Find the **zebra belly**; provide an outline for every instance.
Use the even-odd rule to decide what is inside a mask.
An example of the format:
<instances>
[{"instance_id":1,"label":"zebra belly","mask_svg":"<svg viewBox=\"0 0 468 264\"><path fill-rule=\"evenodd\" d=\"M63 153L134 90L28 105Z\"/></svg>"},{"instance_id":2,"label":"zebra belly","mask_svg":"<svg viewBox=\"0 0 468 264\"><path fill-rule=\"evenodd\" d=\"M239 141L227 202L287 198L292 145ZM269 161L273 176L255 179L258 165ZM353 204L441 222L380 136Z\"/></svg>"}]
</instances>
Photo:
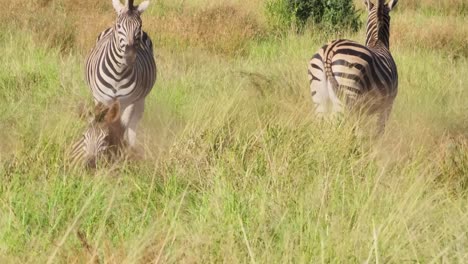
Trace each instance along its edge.
<instances>
[{"instance_id":1,"label":"zebra belly","mask_svg":"<svg viewBox=\"0 0 468 264\"><path fill-rule=\"evenodd\" d=\"M100 89L93 93L93 94L95 101L100 102L106 105L111 105L115 100L119 101L122 108L126 108L129 105L140 99L141 99L133 88L133 90L129 89L131 88L121 89L116 89L102 88L104 89Z\"/></svg>"},{"instance_id":2,"label":"zebra belly","mask_svg":"<svg viewBox=\"0 0 468 264\"><path fill-rule=\"evenodd\" d=\"M113 78L103 76L105 79L105 83L99 82L94 83L93 88L93 95L95 100L103 103L109 105L115 100L119 100L122 106L129 105L145 97L151 90L154 83L144 83L138 79L138 76L127 78L117 81Z\"/></svg>"}]
</instances>

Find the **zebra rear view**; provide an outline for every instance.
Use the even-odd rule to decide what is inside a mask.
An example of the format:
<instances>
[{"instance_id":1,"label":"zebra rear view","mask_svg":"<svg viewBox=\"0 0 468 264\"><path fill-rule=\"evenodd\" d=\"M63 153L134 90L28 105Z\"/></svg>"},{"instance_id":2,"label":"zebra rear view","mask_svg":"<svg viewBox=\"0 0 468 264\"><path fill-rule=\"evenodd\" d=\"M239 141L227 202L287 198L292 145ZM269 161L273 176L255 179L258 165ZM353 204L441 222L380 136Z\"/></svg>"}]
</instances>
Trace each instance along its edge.
<instances>
[{"instance_id":1,"label":"zebra rear view","mask_svg":"<svg viewBox=\"0 0 468 264\"><path fill-rule=\"evenodd\" d=\"M364 0L367 7L368 14L366 38L366 44L362 45L353 41L342 39L333 41L322 47L312 58L309 64L309 69L308 73L312 98L316 108L315 110L318 115L323 115L343 112L344 108L355 109L364 109L369 113L378 113L378 130L379 134L383 132L397 94L398 84L397 68L389 49L390 27L390 12L395 6L398 0L390 0L386 5L384 0L379 0L375 5L369 0Z\"/></svg>"},{"instance_id":2,"label":"zebra rear view","mask_svg":"<svg viewBox=\"0 0 468 264\"><path fill-rule=\"evenodd\" d=\"M86 59L86 80L92 92L96 106L99 102L109 107L116 100L120 103L122 114L120 120L125 130L125 137L130 147L134 147L136 142L136 129L144 111L145 98L150 92L156 81L156 64L154 59L152 43L148 35L142 29L142 21L140 16L149 5L149 1L145 1L135 7L132 0L127 0L124 6L118 0L112 0L113 7L117 13L117 18L115 24L101 33L98 37L95 45Z\"/></svg>"}]
</instances>

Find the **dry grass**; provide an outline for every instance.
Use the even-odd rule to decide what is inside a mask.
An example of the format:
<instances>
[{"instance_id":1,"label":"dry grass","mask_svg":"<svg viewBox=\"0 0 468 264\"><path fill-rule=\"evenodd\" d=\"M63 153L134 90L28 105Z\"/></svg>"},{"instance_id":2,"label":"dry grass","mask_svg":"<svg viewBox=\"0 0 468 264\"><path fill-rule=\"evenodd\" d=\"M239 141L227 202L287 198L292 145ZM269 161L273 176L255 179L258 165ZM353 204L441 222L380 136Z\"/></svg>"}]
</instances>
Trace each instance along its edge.
<instances>
[{"instance_id":1,"label":"dry grass","mask_svg":"<svg viewBox=\"0 0 468 264\"><path fill-rule=\"evenodd\" d=\"M245 2L234 0L213 1L209 0L187 1L162 1L152 6L143 16L145 30L149 32L157 46L196 46L218 54L236 55L243 54L251 41L265 38L269 35L264 20L263 12L264 5L262 1L254 0ZM104 29L112 25L115 17L110 1L100 1L40 0L13 2L0 0L0 4L11 6L0 12L0 21L4 27L12 26L29 29L38 42L44 42L53 47L60 47L62 51L76 50L86 53L94 43L96 36ZM420 46L425 46L430 49L449 50L453 56L468 56L468 27L466 23L466 3L461 0L450 0L438 1L434 0L422 1L412 0L399 3L399 8L392 21L392 37L395 44L410 47L416 43ZM440 10L432 16L424 15L421 10ZM364 7L359 0L356 4L359 9ZM436 15L450 13L450 17ZM313 30L308 34L316 34Z\"/></svg>"},{"instance_id":2,"label":"dry grass","mask_svg":"<svg viewBox=\"0 0 468 264\"><path fill-rule=\"evenodd\" d=\"M160 8L164 11L158 15L153 15L149 12L143 15L144 28L153 38L157 45L164 45L167 41L171 44L198 46L216 53L232 55L242 54L252 40L260 38L265 35L263 27L251 13L237 5L218 5L210 4L205 7L195 9L190 5L180 7L174 6L165 7L163 3L151 8L155 9ZM84 53L92 46L99 32L112 25L115 17L110 1L106 2L98 1L37 0L29 2L14 2L8 10L0 11L0 21L4 25L26 28L30 30L38 42L45 42L51 47L59 47L64 53L74 49ZM5 5L6 0L1 0L0 4Z\"/></svg>"},{"instance_id":3,"label":"dry grass","mask_svg":"<svg viewBox=\"0 0 468 264\"><path fill-rule=\"evenodd\" d=\"M45 43L51 47L59 47L63 52L67 52L73 49L82 51L87 50L94 44L94 40L101 31L112 24L114 18L114 14L110 1L106 3L99 1L36 0L30 1L12 1L1 0L0 4L9 8L0 10L0 21L4 27L9 26L15 28L27 29L31 32L38 43Z\"/></svg>"},{"instance_id":4,"label":"dry grass","mask_svg":"<svg viewBox=\"0 0 468 264\"><path fill-rule=\"evenodd\" d=\"M437 157L437 170L440 171L436 180L450 189L452 189L455 194L463 193L463 190L468 190L468 178L465 176L468 175L468 167L466 166L468 163L468 133L465 134L449 135L442 137L438 145L437 143L438 149L433 150Z\"/></svg>"},{"instance_id":5,"label":"dry grass","mask_svg":"<svg viewBox=\"0 0 468 264\"><path fill-rule=\"evenodd\" d=\"M434 13L450 15L460 15L464 16L468 15L468 3L464 0L408 0L404 1L399 1L399 9L404 10L413 10L417 11L426 10L429 12Z\"/></svg>"},{"instance_id":6,"label":"dry grass","mask_svg":"<svg viewBox=\"0 0 468 264\"><path fill-rule=\"evenodd\" d=\"M163 17L154 17L148 18L145 22L150 33L152 32L160 41L201 47L218 54L238 55L243 53L251 41L260 38L264 35L264 30L253 16L234 6L213 6L197 10L186 9L176 12L170 12ZM154 28L150 25L156 25Z\"/></svg>"},{"instance_id":7,"label":"dry grass","mask_svg":"<svg viewBox=\"0 0 468 264\"><path fill-rule=\"evenodd\" d=\"M408 12L404 15L397 15L392 18L391 33L393 43L401 47L423 47L432 50L439 50L453 57L468 57L468 24L465 23L466 19L458 17L448 17L442 16L426 17L416 12Z\"/></svg>"},{"instance_id":8,"label":"dry grass","mask_svg":"<svg viewBox=\"0 0 468 264\"><path fill-rule=\"evenodd\" d=\"M464 0L407 0L403 1L398 2L397 10L405 12L409 10L413 11L417 11L422 13L426 13L429 15L434 14L453 15L460 16L464 16L468 15L468 3ZM354 0L355 5L362 10L365 9L364 5L363 0ZM377 0L370 0L373 2L377 2Z\"/></svg>"},{"instance_id":9,"label":"dry grass","mask_svg":"<svg viewBox=\"0 0 468 264\"><path fill-rule=\"evenodd\" d=\"M244 14L235 7L233 6L219 6L206 10L196 14L191 24L195 26L194 34L192 34L192 38L196 41L216 51L231 53L244 50L249 41L260 37L263 33L261 28L254 17Z\"/></svg>"}]
</instances>

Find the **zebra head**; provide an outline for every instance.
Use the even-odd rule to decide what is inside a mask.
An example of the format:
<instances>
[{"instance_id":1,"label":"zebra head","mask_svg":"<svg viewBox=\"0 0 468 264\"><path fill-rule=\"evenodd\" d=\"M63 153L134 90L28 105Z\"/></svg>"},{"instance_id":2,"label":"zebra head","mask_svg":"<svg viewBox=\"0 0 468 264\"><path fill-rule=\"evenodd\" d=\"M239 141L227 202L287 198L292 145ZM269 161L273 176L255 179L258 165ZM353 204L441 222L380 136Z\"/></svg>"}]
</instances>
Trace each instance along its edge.
<instances>
[{"instance_id":1,"label":"zebra head","mask_svg":"<svg viewBox=\"0 0 468 264\"><path fill-rule=\"evenodd\" d=\"M133 4L134 0L126 0L125 6L121 4L120 0L112 0L114 8L118 16L115 24L114 29L116 33L116 40L118 45L118 49L123 52L125 60L127 66L131 66L134 64L136 57L136 48L141 40L143 34L142 31L142 21L140 15L146 10L149 5L149 1L143 1L140 5L134 6Z\"/></svg>"},{"instance_id":2,"label":"zebra head","mask_svg":"<svg viewBox=\"0 0 468 264\"><path fill-rule=\"evenodd\" d=\"M80 161L84 162L87 168L96 169L98 160L105 154L109 155L111 154L115 154L122 142L123 134L124 130L120 120L120 105L118 101L116 101L109 106L105 106L103 103L98 103L95 108L95 113L80 141L74 146L72 154L73 163Z\"/></svg>"},{"instance_id":3,"label":"zebra head","mask_svg":"<svg viewBox=\"0 0 468 264\"><path fill-rule=\"evenodd\" d=\"M386 5L385 2L387 0L378 0L378 4L374 4L369 0L364 0L368 13L367 27L366 42L366 46L376 45L379 40L384 44L386 48L389 48L390 26L390 18L389 14L392 9L397 5L398 0L390 0Z\"/></svg>"}]
</instances>

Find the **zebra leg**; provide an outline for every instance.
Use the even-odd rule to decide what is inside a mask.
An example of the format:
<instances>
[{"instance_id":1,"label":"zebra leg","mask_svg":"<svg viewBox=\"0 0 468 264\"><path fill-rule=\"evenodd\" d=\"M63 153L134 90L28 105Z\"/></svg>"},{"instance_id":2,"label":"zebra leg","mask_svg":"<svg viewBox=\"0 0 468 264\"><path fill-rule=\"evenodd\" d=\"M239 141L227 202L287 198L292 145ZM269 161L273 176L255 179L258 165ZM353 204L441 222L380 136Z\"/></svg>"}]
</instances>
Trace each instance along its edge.
<instances>
[{"instance_id":1,"label":"zebra leg","mask_svg":"<svg viewBox=\"0 0 468 264\"><path fill-rule=\"evenodd\" d=\"M388 120L393 106L393 102L392 102L385 104L381 111L380 112L377 121L377 136L381 136L384 133L386 124Z\"/></svg>"},{"instance_id":2,"label":"zebra leg","mask_svg":"<svg viewBox=\"0 0 468 264\"><path fill-rule=\"evenodd\" d=\"M122 122L126 128L126 137L129 145L132 149L136 144L136 132L137 126L139 122L143 115L144 109L144 99L135 102L127 107L124 111L122 115Z\"/></svg>"},{"instance_id":3,"label":"zebra leg","mask_svg":"<svg viewBox=\"0 0 468 264\"><path fill-rule=\"evenodd\" d=\"M325 78L325 76L323 73L319 76L324 79L322 80L312 80L310 86L311 93L312 97L312 100L315 105L315 111L316 115L320 118L324 118L327 115L329 106L329 95Z\"/></svg>"},{"instance_id":4,"label":"zebra leg","mask_svg":"<svg viewBox=\"0 0 468 264\"><path fill-rule=\"evenodd\" d=\"M335 92L333 88L332 83L329 81L327 81L328 91L329 96L331 103L331 109L332 117L340 116L344 111L344 107L343 104L338 96Z\"/></svg>"},{"instance_id":5,"label":"zebra leg","mask_svg":"<svg viewBox=\"0 0 468 264\"><path fill-rule=\"evenodd\" d=\"M323 93L317 91L312 97L312 99L315 105L315 111L316 115L320 118L324 118L326 115L328 111L328 95L324 95Z\"/></svg>"},{"instance_id":6,"label":"zebra leg","mask_svg":"<svg viewBox=\"0 0 468 264\"><path fill-rule=\"evenodd\" d=\"M132 114L133 114L134 108L134 104L130 104L122 111L121 120L122 125L125 127L125 132L124 137L126 141L126 143L130 143L128 139L128 129Z\"/></svg>"}]
</instances>

